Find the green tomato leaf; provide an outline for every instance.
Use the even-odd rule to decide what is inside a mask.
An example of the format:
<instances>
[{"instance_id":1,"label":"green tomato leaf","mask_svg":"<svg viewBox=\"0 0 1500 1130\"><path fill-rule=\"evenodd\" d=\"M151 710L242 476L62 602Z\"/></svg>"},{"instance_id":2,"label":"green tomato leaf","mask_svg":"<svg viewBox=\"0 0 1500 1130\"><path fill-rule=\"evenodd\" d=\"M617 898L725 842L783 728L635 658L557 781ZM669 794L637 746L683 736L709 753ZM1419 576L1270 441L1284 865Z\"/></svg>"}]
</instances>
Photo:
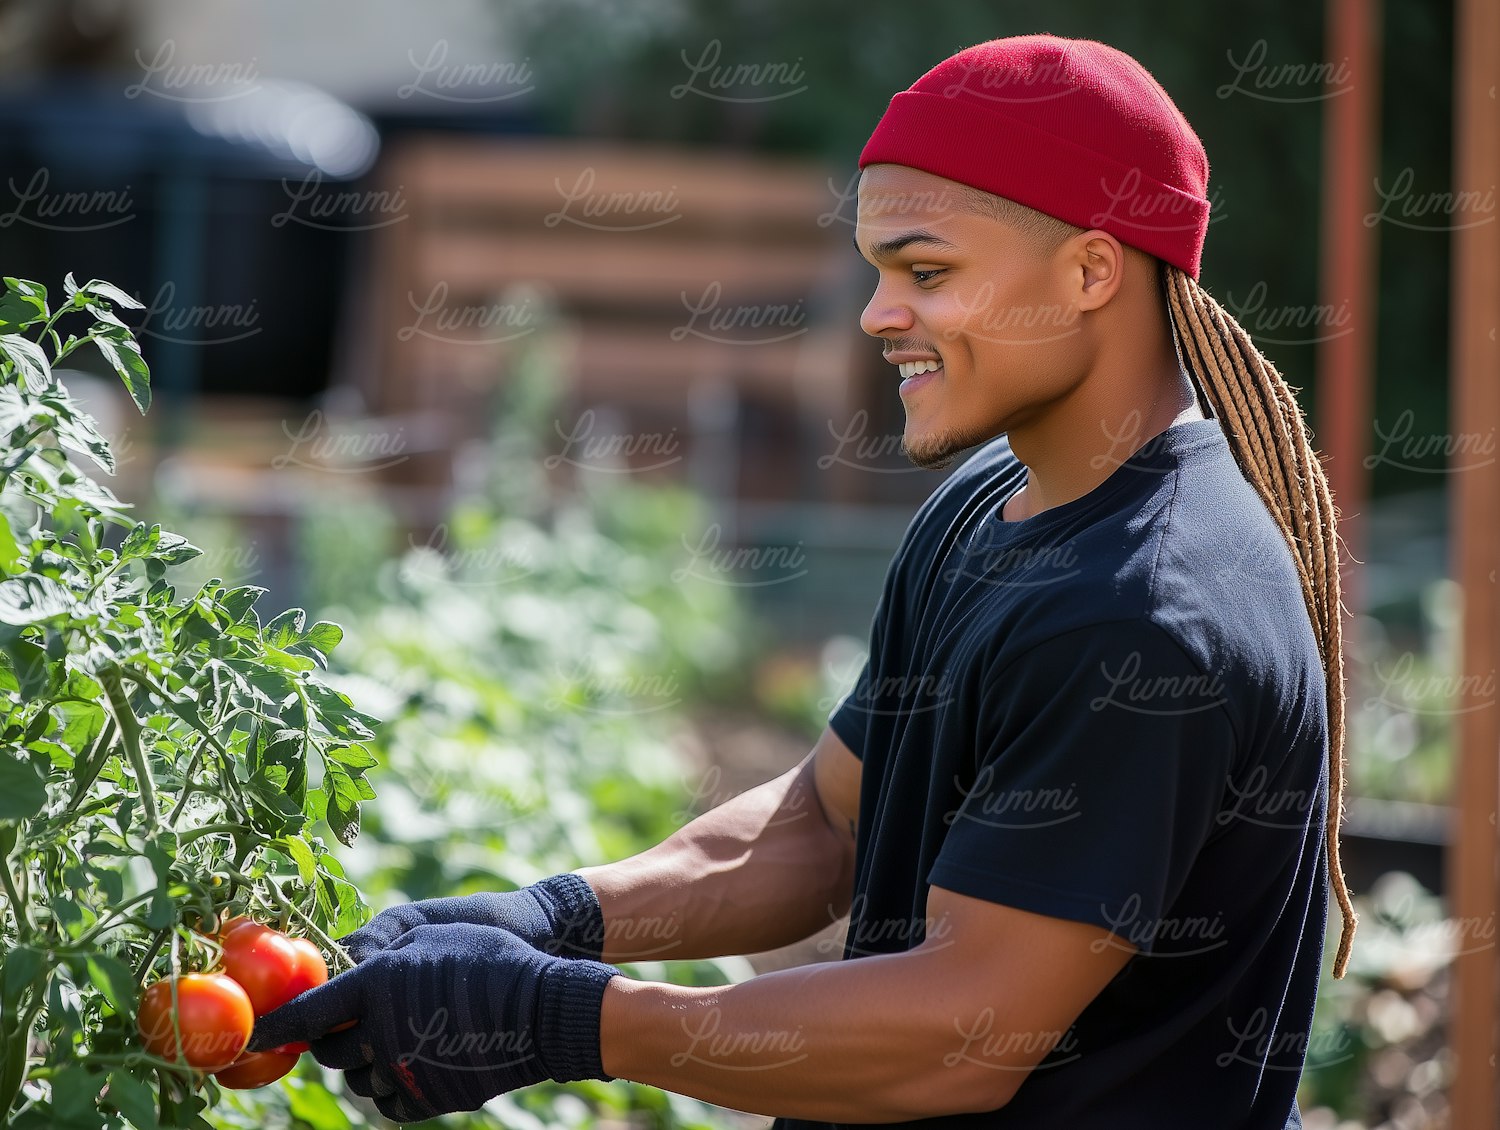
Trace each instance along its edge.
<instances>
[{"instance_id":1,"label":"green tomato leaf","mask_svg":"<svg viewBox=\"0 0 1500 1130\"><path fill-rule=\"evenodd\" d=\"M267 646L262 659L266 664L292 671L304 671L313 669L317 666L313 659L281 650L277 648Z\"/></svg>"},{"instance_id":2,"label":"green tomato leaf","mask_svg":"<svg viewBox=\"0 0 1500 1130\"><path fill-rule=\"evenodd\" d=\"M14 334L2 334L0 338L0 353L9 358L24 378L27 386L34 393L44 392L51 384L50 364L44 352L38 344L23 336Z\"/></svg>"},{"instance_id":3,"label":"green tomato leaf","mask_svg":"<svg viewBox=\"0 0 1500 1130\"><path fill-rule=\"evenodd\" d=\"M159 524L137 523L126 537L119 551L119 560L123 562L147 556L154 550L161 536L161 528Z\"/></svg>"},{"instance_id":4,"label":"green tomato leaf","mask_svg":"<svg viewBox=\"0 0 1500 1130\"><path fill-rule=\"evenodd\" d=\"M46 955L41 951L28 946L17 946L6 952L4 964L0 964L0 1004L7 1016L17 1009L27 989L39 986L46 972Z\"/></svg>"},{"instance_id":5,"label":"green tomato leaf","mask_svg":"<svg viewBox=\"0 0 1500 1130\"><path fill-rule=\"evenodd\" d=\"M229 622L237 625L251 612L254 604L268 590L258 586L241 586L227 591L219 597L217 603Z\"/></svg>"},{"instance_id":6,"label":"green tomato leaf","mask_svg":"<svg viewBox=\"0 0 1500 1130\"><path fill-rule=\"evenodd\" d=\"M8 434L40 417L49 416L38 402L23 395L19 387L8 384L0 387L0 434Z\"/></svg>"},{"instance_id":7,"label":"green tomato leaf","mask_svg":"<svg viewBox=\"0 0 1500 1130\"><path fill-rule=\"evenodd\" d=\"M23 558L23 552L14 534L8 516L0 511L0 570L8 574L18 572Z\"/></svg>"},{"instance_id":8,"label":"green tomato leaf","mask_svg":"<svg viewBox=\"0 0 1500 1130\"><path fill-rule=\"evenodd\" d=\"M47 318L46 289L39 284L6 276L4 280L6 291L0 298L0 329L8 330L22 328Z\"/></svg>"},{"instance_id":9,"label":"green tomato leaf","mask_svg":"<svg viewBox=\"0 0 1500 1130\"><path fill-rule=\"evenodd\" d=\"M265 625L262 631L262 638L273 648L284 649L303 639L303 628L306 612L298 607L282 612Z\"/></svg>"},{"instance_id":10,"label":"green tomato leaf","mask_svg":"<svg viewBox=\"0 0 1500 1130\"><path fill-rule=\"evenodd\" d=\"M359 833L359 812L356 794L352 794L336 788L328 799L326 818L332 832L339 841L347 847L352 846Z\"/></svg>"},{"instance_id":11,"label":"green tomato leaf","mask_svg":"<svg viewBox=\"0 0 1500 1130\"><path fill-rule=\"evenodd\" d=\"M293 1118L318 1130L352 1130L353 1125L335 1097L320 1082L299 1078L289 1078L284 1086L289 1098L289 1112Z\"/></svg>"},{"instance_id":12,"label":"green tomato leaf","mask_svg":"<svg viewBox=\"0 0 1500 1130\"><path fill-rule=\"evenodd\" d=\"M90 980L102 992L113 1009L118 1013L134 1013L136 999L136 985L134 976L129 968L119 960L106 954L92 954L87 961Z\"/></svg>"},{"instance_id":13,"label":"green tomato leaf","mask_svg":"<svg viewBox=\"0 0 1500 1130\"><path fill-rule=\"evenodd\" d=\"M73 594L66 586L47 576L26 575L11 578L0 583L0 623L22 626L41 622L55 617L73 615L80 610Z\"/></svg>"},{"instance_id":14,"label":"green tomato leaf","mask_svg":"<svg viewBox=\"0 0 1500 1130\"><path fill-rule=\"evenodd\" d=\"M102 1101L115 1109L139 1130L161 1130L157 1115L154 1094L149 1086L128 1073L125 1068L117 1068L109 1074L108 1087Z\"/></svg>"},{"instance_id":15,"label":"green tomato leaf","mask_svg":"<svg viewBox=\"0 0 1500 1130\"><path fill-rule=\"evenodd\" d=\"M0 754L0 819L13 821L30 819L36 816L46 804L47 794L45 785L30 760L16 758L7 754Z\"/></svg>"},{"instance_id":16,"label":"green tomato leaf","mask_svg":"<svg viewBox=\"0 0 1500 1130\"><path fill-rule=\"evenodd\" d=\"M343 630L338 624L328 621L318 621L309 629L304 637L303 642L326 654L334 650L343 639Z\"/></svg>"},{"instance_id":17,"label":"green tomato leaf","mask_svg":"<svg viewBox=\"0 0 1500 1130\"><path fill-rule=\"evenodd\" d=\"M329 745L324 752L326 757L351 769L361 770L376 767L378 760L365 745L355 743Z\"/></svg>"},{"instance_id":18,"label":"green tomato leaf","mask_svg":"<svg viewBox=\"0 0 1500 1130\"><path fill-rule=\"evenodd\" d=\"M96 1077L83 1067L69 1066L60 1070L52 1079L52 1099L49 1124L57 1130L103 1130L106 1115L98 1109L96 1101L98 1090Z\"/></svg>"},{"instance_id":19,"label":"green tomato leaf","mask_svg":"<svg viewBox=\"0 0 1500 1130\"><path fill-rule=\"evenodd\" d=\"M128 309L144 309L144 304L118 287L104 280L93 279L78 290L78 294L103 298L117 306Z\"/></svg>"},{"instance_id":20,"label":"green tomato leaf","mask_svg":"<svg viewBox=\"0 0 1500 1130\"><path fill-rule=\"evenodd\" d=\"M116 469L114 457L109 443L98 430L91 418L81 413L70 413L56 412L54 431L60 443L71 450L87 455L102 469L110 474L114 474Z\"/></svg>"},{"instance_id":21,"label":"green tomato leaf","mask_svg":"<svg viewBox=\"0 0 1500 1130\"><path fill-rule=\"evenodd\" d=\"M161 531L157 543L149 556L169 566L182 564L201 555L203 551L181 536L168 531Z\"/></svg>"},{"instance_id":22,"label":"green tomato leaf","mask_svg":"<svg viewBox=\"0 0 1500 1130\"><path fill-rule=\"evenodd\" d=\"M297 867L300 882L305 886L310 886L316 878L316 862L311 848L305 840L298 836L288 836L278 841L276 846L285 852Z\"/></svg>"},{"instance_id":23,"label":"green tomato leaf","mask_svg":"<svg viewBox=\"0 0 1500 1130\"><path fill-rule=\"evenodd\" d=\"M318 714L319 720L330 733L339 737L357 739L367 739L374 736L375 729L380 723L379 719L357 710L348 697L324 684L310 681L306 685L307 694Z\"/></svg>"},{"instance_id":24,"label":"green tomato leaf","mask_svg":"<svg viewBox=\"0 0 1500 1130\"><path fill-rule=\"evenodd\" d=\"M137 344L127 336L122 339L101 336L94 338L94 342L110 365L114 368L132 397L143 416L150 405L151 399L149 370Z\"/></svg>"}]
</instances>

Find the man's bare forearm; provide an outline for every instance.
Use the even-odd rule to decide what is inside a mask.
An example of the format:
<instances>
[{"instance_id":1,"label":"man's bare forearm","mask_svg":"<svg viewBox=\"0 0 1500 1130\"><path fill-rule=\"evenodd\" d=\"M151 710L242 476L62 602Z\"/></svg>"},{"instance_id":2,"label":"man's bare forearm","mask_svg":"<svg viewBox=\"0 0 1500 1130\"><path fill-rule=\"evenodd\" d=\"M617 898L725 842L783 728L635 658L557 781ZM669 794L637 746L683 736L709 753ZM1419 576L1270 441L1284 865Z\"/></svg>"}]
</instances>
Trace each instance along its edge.
<instances>
[{"instance_id":1,"label":"man's bare forearm","mask_svg":"<svg viewBox=\"0 0 1500 1130\"><path fill-rule=\"evenodd\" d=\"M699 816L662 843L624 861L578 871L598 894L605 923L604 961L676 960L759 952L800 940L829 925L847 910L852 892L854 830L832 827L817 796L811 760L794 770L756 787Z\"/></svg>"},{"instance_id":2,"label":"man's bare forearm","mask_svg":"<svg viewBox=\"0 0 1500 1130\"><path fill-rule=\"evenodd\" d=\"M743 1111L811 1120L862 1123L889 1122L1002 1107L1026 1072L984 1052L985 1038L997 1032L1009 1011L1002 1002L987 999L945 962L941 944L904 953L815 965L763 975L737 985L713 988L687 987L615 978L605 992L601 1021L603 1067L611 1076L645 1083Z\"/></svg>"}]
</instances>

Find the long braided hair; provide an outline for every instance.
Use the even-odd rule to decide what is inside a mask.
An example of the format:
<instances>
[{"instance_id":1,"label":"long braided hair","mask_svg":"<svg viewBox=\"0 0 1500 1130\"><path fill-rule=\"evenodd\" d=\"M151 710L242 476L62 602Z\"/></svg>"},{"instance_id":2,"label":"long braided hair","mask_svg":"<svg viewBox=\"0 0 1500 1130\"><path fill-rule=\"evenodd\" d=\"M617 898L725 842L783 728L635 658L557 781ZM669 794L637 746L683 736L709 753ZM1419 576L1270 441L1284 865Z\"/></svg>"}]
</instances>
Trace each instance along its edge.
<instances>
[{"instance_id":1,"label":"long braided hair","mask_svg":"<svg viewBox=\"0 0 1500 1130\"><path fill-rule=\"evenodd\" d=\"M1157 259L1168 315L1187 366L1220 422L1239 468L1261 497L1292 550L1325 673L1329 735L1328 762L1329 792L1325 831L1330 881L1344 921L1332 973L1341 980L1346 970L1358 921L1343 874L1340 852L1344 784L1345 702L1337 514L1329 486L1293 391L1272 363L1262 355L1247 332L1188 273ZM1020 230L1043 252L1085 230L1008 198L964 185L955 185L959 206Z\"/></svg>"},{"instance_id":2,"label":"long braided hair","mask_svg":"<svg viewBox=\"0 0 1500 1130\"><path fill-rule=\"evenodd\" d=\"M1178 267L1161 264L1170 317L1188 365L1219 419L1239 467L1258 492L1292 549L1325 671L1329 728L1329 791L1326 834L1330 879L1344 920L1333 969L1334 978L1344 977L1358 920L1342 872L1339 837L1343 814L1343 755L1345 739L1345 704L1337 516L1327 478L1311 444L1304 418L1292 390L1272 363L1260 353L1247 332L1193 279Z\"/></svg>"}]
</instances>

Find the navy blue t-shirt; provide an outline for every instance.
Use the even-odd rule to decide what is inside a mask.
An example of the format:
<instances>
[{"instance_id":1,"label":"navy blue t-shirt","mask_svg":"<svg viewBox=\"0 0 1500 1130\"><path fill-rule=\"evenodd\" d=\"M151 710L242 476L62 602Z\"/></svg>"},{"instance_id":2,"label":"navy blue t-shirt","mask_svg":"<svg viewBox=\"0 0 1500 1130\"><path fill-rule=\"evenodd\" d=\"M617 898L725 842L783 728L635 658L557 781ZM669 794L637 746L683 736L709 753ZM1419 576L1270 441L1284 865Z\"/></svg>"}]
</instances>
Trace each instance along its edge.
<instances>
[{"instance_id":1,"label":"navy blue t-shirt","mask_svg":"<svg viewBox=\"0 0 1500 1130\"><path fill-rule=\"evenodd\" d=\"M1097 924L1140 950L1090 1004L1002 1110L909 1122L910 1126L1102 1130L1281 1130L1301 1127L1295 1096L1308 1045L1326 926L1327 703L1323 669L1292 554L1265 506L1236 465L1218 419L1180 423L1151 440L1085 496L1018 522L1001 519L1002 504L1024 483L1025 470L1002 437L984 444L923 503L893 560L872 625L869 662L828 723L863 763L855 888L844 960L908 949L923 941L930 885L1048 916ZM1003 1044L1004 1033L976 1033L970 1058ZM782 1119L785 1130L823 1124Z\"/></svg>"}]
</instances>

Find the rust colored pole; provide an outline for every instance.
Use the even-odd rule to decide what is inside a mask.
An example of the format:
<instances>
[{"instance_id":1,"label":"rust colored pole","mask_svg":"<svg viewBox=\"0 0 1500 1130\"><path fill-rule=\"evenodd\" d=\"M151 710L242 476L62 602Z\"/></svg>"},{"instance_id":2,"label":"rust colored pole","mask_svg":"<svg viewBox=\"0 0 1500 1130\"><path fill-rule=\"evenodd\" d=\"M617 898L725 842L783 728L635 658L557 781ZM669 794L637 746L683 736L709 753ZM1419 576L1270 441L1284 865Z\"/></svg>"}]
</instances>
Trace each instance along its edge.
<instances>
[{"instance_id":1,"label":"rust colored pole","mask_svg":"<svg viewBox=\"0 0 1500 1130\"><path fill-rule=\"evenodd\" d=\"M1318 342L1316 357L1317 389L1313 417L1315 447L1319 450L1340 517L1339 529L1349 557L1340 573L1344 606L1354 615L1362 611L1362 582L1356 562L1364 560L1363 535L1369 475L1365 462L1369 451L1373 406L1373 362L1377 260L1377 228L1364 222L1373 209L1379 137L1381 8L1378 0L1328 0L1324 53L1331 78L1324 106L1319 308L1348 315L1343 332L1331 332Z\"/></svg>"},{"instance_id":2,"label":"rust colored pole","mask_svg":"<svg viewBox=\"0 0 1500 1130\"><path fill-rule=\"evenodd\" d=\"M1494 194L1500 184L1500 105L1495 94L1500 78L1500 7L1492 0L1456 0L1455 15L1453 192L1476 190L1489 207L1453 217L1451 281L1451 435L1479 439L1479 444L1455 443L1450 477L1451 561L1463 594L1462 679L1455 707L1457 757L1452 834L1447 866L1450 914L1457 923L1450 1036L1456 1071L1450 1090L1451 1126L1495 1129L1500 1126L1497 1056L1500 1044L1500 957L1495 944L1500 910L1500 838L1497 834L1497 812L1500 808L1500 708L1494 687L1500 660L1500 468L1495 446L1500 430L1500 223L1495 213Z\"/></svg>"}]
</instances>

